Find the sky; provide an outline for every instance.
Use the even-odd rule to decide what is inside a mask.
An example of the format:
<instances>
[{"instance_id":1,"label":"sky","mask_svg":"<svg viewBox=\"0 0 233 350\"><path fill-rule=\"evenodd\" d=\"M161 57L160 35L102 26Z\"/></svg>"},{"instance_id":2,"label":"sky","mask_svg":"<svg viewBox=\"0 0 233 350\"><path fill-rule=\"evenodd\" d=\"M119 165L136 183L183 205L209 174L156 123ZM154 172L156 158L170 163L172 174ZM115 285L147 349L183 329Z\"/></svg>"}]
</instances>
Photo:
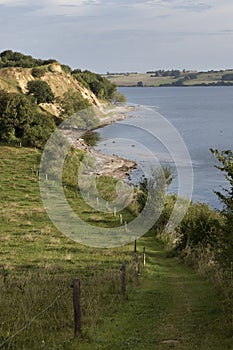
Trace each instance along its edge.
<instances>
[{"instance_id":1,"label":"sky","mask_svg":"<svg viewBox=\"0 0 233 350\"><path fill-rule=\"evenodd\" d=\"M63 64L67 64L73 68L88 69L99 73L114 72L143 72L160 69L186 69L203 70L233 68L233 0L227 0L65 0L42 0L38 1L28 0L0 0L0 51L9 49L31 55L38 58L54 58Z\"/></svg>"}]
</instances>

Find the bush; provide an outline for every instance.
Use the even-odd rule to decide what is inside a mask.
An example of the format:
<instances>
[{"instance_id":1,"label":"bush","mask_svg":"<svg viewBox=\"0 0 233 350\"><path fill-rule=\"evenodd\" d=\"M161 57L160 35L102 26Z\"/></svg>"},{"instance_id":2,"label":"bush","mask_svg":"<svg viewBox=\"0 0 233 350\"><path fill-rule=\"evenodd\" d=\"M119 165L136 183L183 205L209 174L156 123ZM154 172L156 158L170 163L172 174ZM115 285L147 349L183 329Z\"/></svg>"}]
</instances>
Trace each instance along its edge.
<instances>
[{"instance_id":1,"label":"bush","mask_svg":"<svg viewBox=\"0 0 233 350\"><path fill-rule=\"evenodd\" d=\"M224 223L224 218L216 211L211 209L209 205L202 203L192 203L189 208L184 218L180 224L178 228L179 239L176 245L176 248L181 251L189 247L191 249L201 245L204 246L209 246L216 247L220 239Z\"/></svg>"},{"instance_id":2,"label":"bush","mask_svg":"<svg viewBox=\"0 0 233 350\"><path fill-rule=\"evenodd\" d=\"M36 100L37 104L44 103L52 103L55 97L50 87L47 82L39 80L34 80L36 81L29 81L27 85L29 95L33 95Z\"/></svg>"},{"instance_id":3,"label":"bush","mask_svg":"<svg viewBox=\"0 0 233 350\"><path fill-rule=\"evenodd\" d=\"M30 96L26 96L21 94L0 92L0 122L1 126L0 131L0 141L9 142L21 142L25 145L30 146L35 146L41 149L54 129L55 125L53 118L46 114L39 113L37 106Z\"/></svg>"},{"instance_id":4,"label":"bush","mask_svg":"<svg viewBox=\"0 0 233 350\"><path fill-rule=\"evenodd\" d=\"M33 77L38 78L42 78L40 77L44 76L45 72L45 69L36 67L32 69L32 73L31 71Z\"/></svg>"},{"instance_id":5,"label":"bush","mask_svg":"<svg viewBox=\"0 0 233 350\"><path fill-rule=\"evenodd\" d=\"M71 90L68 90L64 95L61 103L62 109L62 116L64 117L68 117L75 114L76 113L81 110L90 107L90 103L88 99L83 98L83 97L80 92Z\"/></svg>"}]
</instances>

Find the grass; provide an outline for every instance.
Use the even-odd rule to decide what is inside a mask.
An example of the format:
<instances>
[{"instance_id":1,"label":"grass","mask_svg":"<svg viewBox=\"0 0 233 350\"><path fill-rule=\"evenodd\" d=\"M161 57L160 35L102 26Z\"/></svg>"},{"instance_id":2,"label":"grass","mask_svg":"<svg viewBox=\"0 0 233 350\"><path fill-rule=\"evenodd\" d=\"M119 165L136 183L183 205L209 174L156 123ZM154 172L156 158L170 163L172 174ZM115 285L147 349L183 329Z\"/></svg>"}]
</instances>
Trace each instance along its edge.
<instances>
[{"instance_id":1,"label":"grass","mask_svg":"<svg viewBox=\"0 0 233 350\"><path fill-rule=\"evenodd\" d=\"M59 232L50 221L42 205L40 197L37 172L41 155L40 151L33 149L1 146L0 173L0 198L1 202L0 215L0 342L0 349L51 349L77 350L124 349L168 349L172 347L181 350L201 349L224 350L231 349L232 339L228 333L220 307L221 299L210 285L196 276L192 270L182 265L174 259L167 259L163 247L157 243L152 232L138 241L138 250L141 258L142 247L146 245L147 255L147 264L145 268L141 267L140 283L137 287L134 281L133 244L113 249L96 249L83 246L68 239ZM114 226L119 224L111 213L99 213L94 210L90 215L90 208L85 207L80 196L76 196L71 185L66 188L66 196L75 209L87 220L91 218L100 225L107 224ZM82 291L81 299L83 326L81 339L73 339L73 314L71 281L73 277L80 278ZM127 263L127 301L121 295L121 264L124 259ZM101 186L106 185L114 192L113 182L103 177ZM125 210L124 215L132 219L132 215ZM108 196L109 192L104 192L103 196Z\"/></svg>"},{"instance_id":2,"label":"grass","mask_svg":"<svg viewBox=\"0 0 233 350\"><path fill-rule=\"evenodd\" d=\"M148 262L146 268L141 270L140 285L129 294L129 299L125 305L121 305L115 314L106 315L104 323L90 338L89 342L84 347L80 345L80 349L91 350L107 349L118 350L132 349L137 350L141 349L156 350L173 348L181 350L196 349L207 350L211 349L220 350L232 349L232 339L223 326L224 320L220 312L219 298L216 293L206 281L201 280L189 268L182 265L173 259L167 259L162 246L158 245L153 238L148 236L142 243L147 245Z\"/></svg>"}]
</instances>

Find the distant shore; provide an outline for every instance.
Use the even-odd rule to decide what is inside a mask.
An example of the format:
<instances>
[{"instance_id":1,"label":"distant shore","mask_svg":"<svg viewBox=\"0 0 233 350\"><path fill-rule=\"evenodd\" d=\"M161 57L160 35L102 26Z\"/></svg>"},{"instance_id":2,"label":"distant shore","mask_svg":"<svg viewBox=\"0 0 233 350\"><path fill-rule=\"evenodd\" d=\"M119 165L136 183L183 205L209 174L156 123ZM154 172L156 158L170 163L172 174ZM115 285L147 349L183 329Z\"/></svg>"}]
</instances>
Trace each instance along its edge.
<instances>
[{"instance_id":1,"label":"distant shore","mask_svg":"<svg viewBox=\"0 0 233 350\"><path fill-rule=\"evenodd\" d=\"M113 83L115 83L119 87L186 87L195 86L199 87L220 86L233 86L233 69L222 70L214 71L216 70L203 71L185 70L179 71L181 70L166 70L149 71L145 73L139 73L135 72L129 73L113 73L105 74L104 77L109 79Z\"/></svg>"}]
</instances>

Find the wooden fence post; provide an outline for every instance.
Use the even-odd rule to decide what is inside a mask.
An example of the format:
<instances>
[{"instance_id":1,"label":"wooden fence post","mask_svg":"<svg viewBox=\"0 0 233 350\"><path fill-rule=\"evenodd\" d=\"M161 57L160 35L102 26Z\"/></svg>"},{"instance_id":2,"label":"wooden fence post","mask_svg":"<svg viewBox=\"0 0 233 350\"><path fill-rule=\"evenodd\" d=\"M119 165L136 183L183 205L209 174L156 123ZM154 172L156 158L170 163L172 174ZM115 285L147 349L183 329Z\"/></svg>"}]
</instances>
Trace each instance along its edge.
<instances>
[{"instance_id":1,"label":"wooden fence post","mask_svg":"<svg viewBox=\"0 0 233 350\"><path fill-rule=\"evenodd\" d=\"M124 224L123 223L123 217L121 213L119 217L120 219L120 225Z\"/></svg>"},{"instance_id":2,"label":"wooden fence post","mask_svg":"<svg viewBox=\"0 0 233 350\"><path fill-rule=\"evenodd\" d=\"M80 295L81 297L80 288L80 280L75 278L74 277L72 286L73 288L73 297L74 315L74 337L77 337L81 335L81 306Z\"/></svg>"},{"instance_id":3,"label":"wooden fence post","mask_svg":"<svg viewBox=\"0 0 233 350\"><path fill-rule=\"evenodd\" d=\"M135 240L134 243L134 252L136 255L137 251L137 240Z\"/></svg>"},{"instance_id":4,"label":"wooden fence post","mask_svg":"<svg viewBox=\"0 0 233 350\"><path fill-rule=\"evenodd\" d=\"M126 265L125 261L122 262L121 273L121 291L124 298L126 298Z\"/></svg>"},{"instance_id":5,"label":"wooden fence post","mask_svg":"<svg viewBox=\"0 0 233 350\"><path fill-rule=\"evenodd\" d=\"M143 251L143 265L145 268L146 264L146 249L144 246Z\"/></svg>"},{"instance_id":6,"label":"wooden fence post","mask_svg":"<svg viewBox=\"0 0 233 350\"><path fill-rule=\"evenodd\" d=\"M137 286L139 283L139 277L140 273L139 266L139 261L138 254L135 254L135 282Z\"/></svg>"}]
</instances>

